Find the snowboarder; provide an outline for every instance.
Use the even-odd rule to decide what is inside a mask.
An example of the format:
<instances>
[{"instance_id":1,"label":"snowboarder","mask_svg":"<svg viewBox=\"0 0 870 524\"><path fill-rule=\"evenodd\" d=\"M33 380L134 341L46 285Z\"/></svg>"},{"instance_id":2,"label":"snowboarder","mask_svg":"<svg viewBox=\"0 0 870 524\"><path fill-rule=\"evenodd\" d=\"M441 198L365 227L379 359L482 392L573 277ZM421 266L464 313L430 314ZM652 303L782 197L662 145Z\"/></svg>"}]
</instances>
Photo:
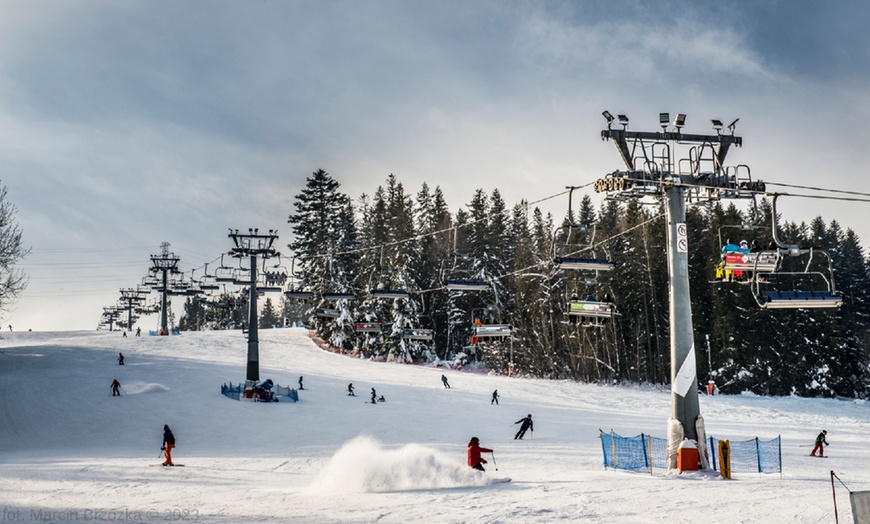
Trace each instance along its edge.
<instances>
[{"instance_id":1,"label":"snowboarder","mask_svg":"<svg viewBox=\"0 0 870 524\"><path fill-rule=\"evenodd\" d=\"M491 406L494 402L497 406L499 404L498 400L499 396L497 390L497 389L493 391L492 395Z\"/></svg>"},{"instance_id":2,"label":"snowboarder","mask_svg":"<svg viewBox=\"0 0 870 524\"><path fill-rule=\"evenodd\" d=\"M467 462L469 467L482 471L486 471L482 465L488 462L480 456L482 452L486 452L493 453L492 449L480 447L479 440L477 437L472 437L467 448Z\"/></svg>"},{"instance_id":3,"label":"snowboarder","mask_svg":"<svg viewBox=\"0 0 870 524\"><path fill-rule=\"evenodd\" d=\"M123 331L122 337L124 338L128 338L127 337L126 331Z\"/></svg>"},{"instance_id":4,"label":"snowboarder","mask_svg":"<svg viewBox=\"0 0 870 524\"><path fill-rule=\"evenodd\" d=\"M815 445L811 453L811 456L816 456L816 451L818 451L820 457L824 457L824 446L830 444L826 442L826 437L827 431L823 429L818 435L815 440Z\"/></svg>"},{"instance_id":5,"label":"snowboarder","mask_svg":"<svg viewBox=\"0 0 870 524\"><path fill-rule=\"evenodd\" d=\"M445 388L448 389L450 388L447 377L443 374L442 375L441 380Z\"/></svg>"},{"instance_id":6,"label":"snowboarder","mask_svg":"<svg viewBox=\"0 0 870 524\"><path fill-rule=\"evenodd\" d=\"M112 396L121 396L120 389L121 385L119 381L116 379L114 379L111 385L112 392Z\"/></svg>"},{"instance_id":7,"label":"snowboarder","mask_svg":"<svg viewBox=\"0 0 870 524\"><path fill-rule=\"evenodd\" d=\"M124 358L123 354L119 352L119 354L118 361L119 365L124 365Z\"/></svg>"},{"instance_id":8,"label":"snowboarder","mask_svg":"<svg viewBox=\"0 0 870 524\"><path fill-rule=\"evenodd\" d=\"M351 382L348 386L348 391L347 395L350 396L355 396L354 388L352 383Z\"/></svg>"},{"instance_id":9,"label":"snowboarder","mask_svg":"<svg viewBox=\"0 0 870 524\"><path fill-rule=\"evenodd\" d=\"M140 337L141 335L141 327L137 327L136 333L135 335L136 337Z\"/></svg>"},{"instance_id":10,"label":"snowboarder","mask_svg":"<svg viewBox=\"0 0 870 524\"><path fill-rule=\"evenodd\" d=\"M164 451L165 459L162 465L165 466L172 466L174 465L172 461L171 452L175 445L175 438L173 434L168 425L164 425L163 445L160 449Z\"/></svg>"},{"instance_id":11,"label":"snowboarder","mask_svg":"<svg viewBox=\"0 0 870 524\"><path fill-rule=\"evenodd\" d=\"M532 415L528 413L528 415L513 424L522 424L519 430L515 435L514 439L522 439L527 430L535 431L533 429Z\"/></svg>"},{"instance_id":12,"label":"snowboarder","mask_svg":"<svg viewBox=\"0 0 870 524\"><path fill-rule=\"evenodd\" d=\"M372 387L371 392L371 397L372 395L371 402L372 404L376 404L377 402L377 396L376 391L374 387Z\"/></svg>"},{"instance_id":13,"label":"snowboarder","mask_svg":"<svg viewBox=\"0 0 870 524\"><path fill-rule=\"evenodd\" d=\"M300 376L298 381L299 385L299 390L304 390L303 383L303 376Z\"/></svg>"}]
</instances>

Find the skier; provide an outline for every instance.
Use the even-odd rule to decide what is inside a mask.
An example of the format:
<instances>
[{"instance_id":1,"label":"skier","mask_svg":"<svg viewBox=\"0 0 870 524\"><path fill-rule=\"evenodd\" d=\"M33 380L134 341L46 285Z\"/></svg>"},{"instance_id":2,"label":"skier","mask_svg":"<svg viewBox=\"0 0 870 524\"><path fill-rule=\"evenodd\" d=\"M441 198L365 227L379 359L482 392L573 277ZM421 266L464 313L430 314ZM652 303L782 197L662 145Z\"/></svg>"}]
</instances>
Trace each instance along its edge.
<instances>
[{"instance_id":1,"label":"skier","mask_svg":"<svg viewBox=\"0 0 870 524\"><path fill-rule=\"evenodd\" d=\"M497 389L493 391L492 395L491 406L494 402L497 406L499 404L498 400L499 396L497 390Z\"/></svg>"},{"instance_id":2,"label":"skier","mask_svg":"<svg viewBox=\"0 0 870 524\"><path fill-rule=\"evenodd\" d=\"M350 396L355 396L353 384L351 382L348 386L348 391L347 395Z\"/></svg>"},{"instance_id":3,"label":"skier","mask_svg":"<svg viewBox=\"0 0 870 524\"><path fill-rule=\"evenodd\" d=\"M116 379L114 379L111 385L112 391L112 396L121 396L120 389L121 385L119 381Z\"/></svg>"},{"instance_id":4,"label":"skier","mask_svg":"<svg viewBox=\"0 0 870 524\"><path fill-rule=\"evenodd\" d=\"M127 335L125 330L122 335L123 338L127 338Z\"/></svg>"},{"instance_id":5,"label":"skier","mask_svg":"<svg viewBox=\"0 0 870 524\"><path fill-rule=\"evenodd\" d=\"M371 402L372 404L376 404L377 402L377 396L376 391L374 387L372 387L371 392L371 397L372 395Z\"/></svg>"},{"instance_id":6,"label":"skier","mask_svg":"<svg viewBox=\"0 0 870 524\"><path fill-rule=\"evenodd\" d=\"M123 354L119 352L119 354L118 361L119 365L124 365L124 358Z\"/></svg>"},{"instance_id":7,"label":"skier","mask_svg":"<svg viewBox=\"0 0 870 524\"><path fill-rule=\"evenodd\" d=\"M450 388L447 377L443 374L442 375L441 380L445 388L448 389Z\"/></svg>"},{"instance_id":8,"label":"skier","mask_svg":"<svg viewBox=\"0 0 870 524\"><path fill-rule=\"evenodd\" d=\"M162 465L165 466L174 466L171 455L171 451L175 446L175 438L173 434L168 425L164 425L163 445L160 449L164 451L165 459Z\"/></svg>"},{"instance_id":9,"label":"skier","mask_svg":"<svg viewBox=\"0 0 870 524\"><path fill-rule=\"evenodd\" d=\"M479 440L477 437L472 437L467 448L467 462L470 467L481 471L485 471L483 464L488 462L480 456L482 452L486 452L493 453L492 449L480 447Z\"/></svg>"},{"instance_id":10,"label":"skier","mask_svg":"<svg viewBox=\"0 0 870 524\"><path fill-rule=\"evenodd\" d=\"M300 376L298 381L299 385L299 390L304 390L303 383L303 376Z\"/></svg>"},{"instance_id":11,"label":"skier","mask_svg":"<svg viewBox=\"0 0 870 524\"><path fill-rule=\"evenodd\" d=\"M824 456L824 446L830 444L826 442L826 437L827 431L823 429L816 438L815 441L815 445L811 453L811 456L816 456L816 451L819 451L819 456L822 457Z\"/></svg>"},{"instance_id":12,"label":"skier","mask_svg":"<svg viewBox=\"0 0 870 524\"><path fill-rule=\"evenodd\" d=\"M136 337L140 337L141 335L141 327L137 327L136 333L135 335Z\"/></svg>"},{"instance_id":13,"label":"skier","mask_svg":"<svg viewBox=\"0 0 870 524\"><path fill-rule=\"evenodd\" d=\"M514 439L522 439L527 430L535 431L533 429L532 415L528 414L527 416L514 423L515 424L522 424L519 430L516 434Z\"/></svg>"}]
</instances>

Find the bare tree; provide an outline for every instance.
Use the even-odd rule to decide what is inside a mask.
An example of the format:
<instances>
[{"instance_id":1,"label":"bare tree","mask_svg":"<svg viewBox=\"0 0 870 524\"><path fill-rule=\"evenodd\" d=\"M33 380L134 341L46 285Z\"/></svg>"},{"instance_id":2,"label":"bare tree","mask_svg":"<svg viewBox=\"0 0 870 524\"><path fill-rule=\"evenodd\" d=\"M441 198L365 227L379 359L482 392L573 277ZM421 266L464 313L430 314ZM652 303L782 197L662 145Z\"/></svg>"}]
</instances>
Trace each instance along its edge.
<instances>
[{"instance_id":1,"label":"bare tree","mask_svg":"<svg viewBox=\"0 0 870 524\"><path fill-rule=\"evenodd\" d=\"M15 267L18 262L30 253L30 249L22 246L22 232L15 222L15 217L17 210L13 204L7 201L7 190L5 186L0 186L0 313L7 312L27 286L28 280L23 272Z\"/></svg>"}]
</instances>

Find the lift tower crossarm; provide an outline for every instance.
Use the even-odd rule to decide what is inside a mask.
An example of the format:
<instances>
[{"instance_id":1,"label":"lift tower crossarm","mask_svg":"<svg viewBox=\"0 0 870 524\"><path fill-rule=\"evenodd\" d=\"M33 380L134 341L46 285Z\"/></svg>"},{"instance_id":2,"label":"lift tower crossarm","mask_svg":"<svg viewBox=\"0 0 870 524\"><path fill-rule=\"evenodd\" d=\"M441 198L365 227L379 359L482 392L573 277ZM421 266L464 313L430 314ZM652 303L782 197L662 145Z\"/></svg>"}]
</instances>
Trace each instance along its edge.
<instances>
[{"instance_id":1,"label":"lift tower crossarm","mask_svg":"<svg viewBox=\"0 0 870 524\"><path fill-rule=\"evenodd\" d=\"M679 143L704 143L719 144L717 151L717 158L719 165L722 165L731 145L742 147L742 137L731 135L723 135L719 134L713 135L687 134L676 132L658 132L628 131L624 129L606 129L601 131L602 140L613 140L623 160L629 171L635 171L633 153L638 141L666 142L671 141ZM633 143L629 147L629 141Z\"/></svg>"}]
</instances>

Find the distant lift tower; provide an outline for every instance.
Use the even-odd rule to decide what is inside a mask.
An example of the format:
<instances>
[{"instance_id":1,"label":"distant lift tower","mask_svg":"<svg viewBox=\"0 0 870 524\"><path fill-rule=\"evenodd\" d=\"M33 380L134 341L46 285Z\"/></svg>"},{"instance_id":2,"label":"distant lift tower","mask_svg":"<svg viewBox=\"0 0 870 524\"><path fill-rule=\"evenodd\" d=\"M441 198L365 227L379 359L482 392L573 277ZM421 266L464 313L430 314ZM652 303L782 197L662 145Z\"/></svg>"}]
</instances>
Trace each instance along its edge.
<instances>
[{"instance_id":1,"label":"distant lift tower","mask_svg":"<svg viewBox=\"0 0 870 524\"><path fill-rule=\"evenodd\" d=\"M238 229L230 229L229 237L233 239L234 246L230 252L231 256L241 259L246 258L250 260L248 331L248 348L246 381L259 381L258 331L257 282L257 256L265 259L280 255L272 246L278 238L277 231L269 229L267 234L259 234L257 229L249 229L247 234L240 233Z\"/></svg>"},{"instance_id":2,"label":"distant lift tower","mask_svg":"<svg viewBox=\"0 0 870 524\"><path fill-rule=\"evenodd\" d=\"M177 268L180 259L168 250L170 245L167 241L161 244L161 255L150 255L152 265L150 271L156 274L162 272L162 285L158 289L162 292L161 305L161 326L160 335L169 335L167 299L169 288L169 274L176 274L180 272Z\"/></svg>"},{"instance_id":3,"label":"distant lift tower","mask_svg":"<svg viewBox=\"0 0 870 524\"><path fill-rule=\"evenodd\" d=\"M124 307L122 309L127 311L128 315L127 322L127 328L128 330L132 329L133 321L133 311L135 306L139 306L145 300L144 295L148 294L149 290L144 290L128 288L120 290L121 296L121 301L125 303Z\"/></svg>"},{"instance_id":4,"label":"distant lift tower","mask_svg":"<svg viewBox=\"0 0 870 524\"><path fill-rule=\"evenodd\" d=\"M686 134L682 132L687 116L679 113L672 122L669 113L660 113L660 132L636 132L627 130L629 119L624 115L615 116L604 110L607 128L601 132L602 140L614 141L627 170L613 172L595 182L595 192L606 192L609 199L645 198L664 199L667 215L672 400L672 419L680 423L683 436L697 441L700 418L696 364L688 272L688 250L686 223L686 203L712 201L722 198L752 198L755 193L765 190L763 182L751 180L748 166L724 167L724 160L731 146L741 147L742 138L734 135L736 120L729 125L725 134L720 120L711 120L715 134L709 135ZM677 435L669 431L669 449L674 451L672 461L676 460ZM676 152L678 147L684 151L681 155Z\"/></svg>"}]
</instances>

